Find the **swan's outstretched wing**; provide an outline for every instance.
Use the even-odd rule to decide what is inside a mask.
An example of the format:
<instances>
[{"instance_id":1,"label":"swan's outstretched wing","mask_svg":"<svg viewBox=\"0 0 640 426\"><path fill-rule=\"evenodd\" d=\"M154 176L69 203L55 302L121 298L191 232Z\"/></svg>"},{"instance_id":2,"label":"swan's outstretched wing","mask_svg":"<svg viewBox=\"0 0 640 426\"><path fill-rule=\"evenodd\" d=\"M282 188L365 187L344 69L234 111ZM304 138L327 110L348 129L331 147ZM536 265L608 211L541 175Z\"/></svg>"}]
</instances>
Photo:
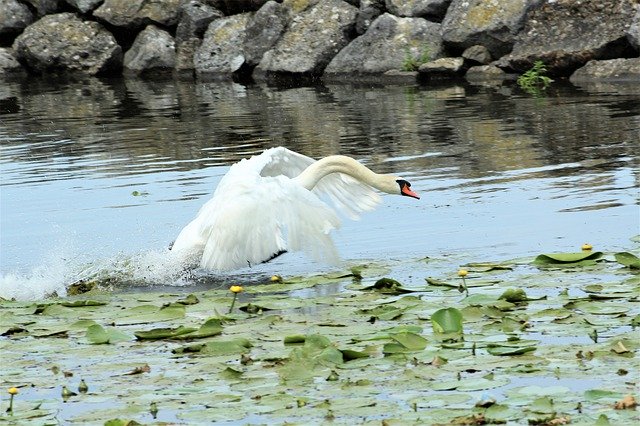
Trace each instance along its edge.
<instances>
[{"instance_id":1,"label":"swan's outstretched wing","mask_svg":"<svg viewBox=\"0 0 640 426\"><path fill-rule=\"evenodd\" d=\"M338 210L352 219L358 219L362 212L373 210L382 200L373 188L345 174L339 172L323 177L312 191L320 196L326 196ZM255 159L260 158L262 164L259 164L261 176L275 176L282 175L292 178L297 176L316 160L282 147L268 149Z\"/></svg>"},{"instance_id":2,"label":"swan's outstretched wing","mask_svg":"<svg viewBox=\"0 0 640 426\"><path fill-rule=\"evenodd\" d=\"M304 251L319 261L337 260L337 254L329 233L341 224L333 210L316 196L285 177L260 177L248 178L245 174L244 179L237 180L223 192L216 191L214 198L204 205L194 220L181 232L173 246L172 251L192 253L202 253L200 264L203 268L220 271L230 270L257 264L267 260L282 250Z\"/></svg>"}]
</instances>

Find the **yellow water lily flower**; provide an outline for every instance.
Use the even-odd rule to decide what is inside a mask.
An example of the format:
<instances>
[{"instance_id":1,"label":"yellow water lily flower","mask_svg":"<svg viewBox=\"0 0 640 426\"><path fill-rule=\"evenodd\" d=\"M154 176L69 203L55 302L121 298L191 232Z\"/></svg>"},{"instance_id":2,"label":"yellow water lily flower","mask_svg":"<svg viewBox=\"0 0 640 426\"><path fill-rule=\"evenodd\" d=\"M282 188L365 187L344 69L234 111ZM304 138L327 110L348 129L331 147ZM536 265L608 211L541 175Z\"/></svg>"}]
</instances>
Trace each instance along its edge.
<instances>
[{"instance_id":1,"label":"yellow water lily flower","mask_svg":"<svg viewBox=\"0 0 640 426\"><path fill-rule=\"evenodd\" d=\"M468 271L464 269L460 269L458 272L458 276L463 278L467 276L468 275Z\"/></svg>"},{"instance_id":2,"label":"yellow water lily flower","mask_svg":"<svg viewBox=\"0 0 640 426\"><path fill-rule=\"evenodd\" d=\"M591 251L593 247L592 246L591 244L586 243L582 245L581 248L584 251Z\"/></svg>"},{"instance_id":3,"label":"yellow water lily flower","mask_svg":"<svg viewBox=\"0 0 640 426\"><path fill-rule=\"evenodd\" d=\"M232 285L229 290L233 293L239 293L243 291L243 287L238 285Z\"/></svg>"},{"instance_id":4,"label":"yellow water lily flower","mask_svg":"<svg viewBox=\"0 0 640 426\"><path fill-rule=\"evenodd\" d=\"M8 389L8 393L11 395L15 395L18 394L19 390L15 387L12 387Z\"/></svg>"}]
</instances>

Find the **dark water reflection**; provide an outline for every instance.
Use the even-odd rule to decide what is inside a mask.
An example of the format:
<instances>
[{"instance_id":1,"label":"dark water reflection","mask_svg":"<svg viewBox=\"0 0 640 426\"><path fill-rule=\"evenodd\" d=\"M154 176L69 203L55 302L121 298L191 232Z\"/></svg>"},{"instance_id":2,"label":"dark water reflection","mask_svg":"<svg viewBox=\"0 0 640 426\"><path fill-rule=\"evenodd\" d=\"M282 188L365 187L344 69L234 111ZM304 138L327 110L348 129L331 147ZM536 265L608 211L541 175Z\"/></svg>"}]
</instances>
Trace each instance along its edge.
<instances>
[{"instance_id":1,"label":"dark water reflection","mask_svg":"<svg viewBox=\"0 0 640 426\"><path fill-rule=\"evenodd\" d=\"M32 279L31 287L45 286L36 270L58 271L61 280L68 280L82 262L89 264L165 247L208 197L230 163L279 144L316 158L338 153L354 156L378 171L402 174L425 196L419 203L387 198L384 206L358 223L346 222L335 240L344 259L396 259L443 255L461 251L475 256L496 257L528 255L543 249L568 249L588 240L606 249L628 245L628 238L638 233L638 202L640 130L640 85L555 86L545 97L526 96L513 87L468 86L428 87L325 85L292 88L215 82L76 79L78 80L29 79L22 81L3 81L0 86L1 208L1 271L0 296L28 293L15 290L15 279ZM296 256L276 262L282 272L315 270L321 267Z\"/></svg>"}]
</instances>

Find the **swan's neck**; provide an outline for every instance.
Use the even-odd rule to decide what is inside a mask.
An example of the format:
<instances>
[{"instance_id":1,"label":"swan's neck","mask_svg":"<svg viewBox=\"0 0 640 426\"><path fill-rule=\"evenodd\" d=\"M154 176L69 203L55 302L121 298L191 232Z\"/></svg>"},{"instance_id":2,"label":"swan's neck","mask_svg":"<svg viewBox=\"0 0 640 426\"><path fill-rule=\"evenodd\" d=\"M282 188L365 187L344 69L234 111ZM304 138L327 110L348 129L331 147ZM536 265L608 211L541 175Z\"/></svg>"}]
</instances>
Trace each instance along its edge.
<instances>
[{"instance_id":1,"label":"swan's neck","mask_svg":"<svg viewBox=\"0 0 640 426\"><path fill-rule=\"evenodd\" d=\"M381 191L391 193L397 188L394 177L375 173L354 159L346 156L338 155L329 156L317 161L311 165L295 178L302 186L309 190L313 189L323 177L333 173L342 173L351 176L357 180Z\"/></svg>"}]
</instances>

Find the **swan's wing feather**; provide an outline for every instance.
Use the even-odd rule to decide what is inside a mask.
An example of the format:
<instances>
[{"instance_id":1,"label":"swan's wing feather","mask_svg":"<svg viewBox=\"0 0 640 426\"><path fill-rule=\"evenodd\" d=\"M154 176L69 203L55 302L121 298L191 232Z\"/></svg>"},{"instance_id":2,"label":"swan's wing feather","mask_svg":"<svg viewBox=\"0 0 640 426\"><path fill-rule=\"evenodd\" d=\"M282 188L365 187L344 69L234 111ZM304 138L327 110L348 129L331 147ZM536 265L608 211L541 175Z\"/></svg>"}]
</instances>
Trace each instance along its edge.
<instances>
[{"instance_id":1,"label":"swan's wing feather","mask_svg":"<svg viewBox=\"0 0 640 426\"><path fill-rule=\"evenodd\" d=\"M218 195L203 207L195 220L194 227L200 237L195 239L201 244L202 254L200 265L204 268L220 271L230 270L257 264L267 260L282 250L304 251L318 260L337 260L337 253L329 234L331 230L339 227L340 223L333 210L311 193L285 177L261 178L260 185L249 185L245 182L237 182L232 192Z\"/></svg>"},{"instance_id":2,"label":"swan's wing feather","mask_svg":"<svg viewBox=\"0 0 640 426\"><path fill-rule=\"evenodd\" d=\"M351 219L358 219L361 213L375 209L381 203L381 198L373 188L343 173L334 173L321 179L312 192L329 199L336 209ZM297 176L317 160L281 147L265 150L259 157L261 157L260 176L275 176L282 175L292 178Z\"/></svg>"}]
</instances>

